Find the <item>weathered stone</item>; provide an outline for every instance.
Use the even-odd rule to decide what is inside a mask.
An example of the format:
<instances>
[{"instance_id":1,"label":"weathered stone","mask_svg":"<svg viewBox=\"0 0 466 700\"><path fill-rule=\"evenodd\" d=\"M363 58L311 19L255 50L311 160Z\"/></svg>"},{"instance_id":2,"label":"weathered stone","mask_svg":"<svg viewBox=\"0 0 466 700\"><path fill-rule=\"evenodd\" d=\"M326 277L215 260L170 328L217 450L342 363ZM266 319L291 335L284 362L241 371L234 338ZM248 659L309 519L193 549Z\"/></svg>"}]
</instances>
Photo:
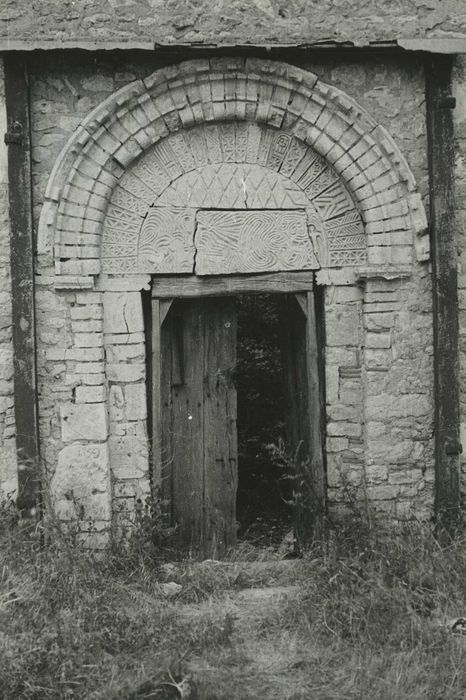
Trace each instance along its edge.
<instances>
[{"instance_id":1,"label":"weathered stone","mask_svg":"<svg viewBox=\"0 0 466 700\"><path fill-rule=\"evenodd\" d=\"M102 441L106 440L108 432L107 421L107 413L106 404L102 403L88 404L70 404L65 404L60 407L62 438L63 442L84 441Z\"/></svg>"},{"instance_id":2,"label":"weathered stone","mask_svg":"<svg viewBox=\"0 0 466 700\"><path fill-rule=\"evenodd\" d=\"M334 253L321 244L334 241L339 267L319 269L316 280L323 285L327 339L325 352L327 416L332 434L326 439L330 459L329 500L345 498L337 465L352 483L361 484L363 462L380 453L381 443L390 446L383 459L366 465L366 479L371 486L386 486L388 467L395 466L394 474L412 468L401 461L419 459L432 475L432 350L430 274L426 266L405 266L410 279L381 279L395 262L412 259L405 247L413 233L416 213L399 206L400 195L409 210L416 183L392 139L370 116L333 90L334 86L359 99L399 140L424 195L427 191L425 120L419 119L419 107L425 95L422 62L411 61L409 70L387 57L377 63L357 62L319 67L319 78L275 62L248 62L252 75L244 77L244 59L232 61L202 62L202 91L194 70L176 66L161 78L150 77L124 89L117 99L121 115L113 121L111 101L76 130L77 119L97 105L91 86L105 90L102 99L113 92L114 73L98 66L86 74L87 85L83 88L81 66L60 68L44 65L40 78L31 80L32 140L35 176L33 197L35 216L39 215L46 186L48 192L41 222L47 230L57 221L57 257L97 255L105 210L115 239L111 242L120 270L88 280L96 291L55 292L51 247L39 253L37 311L42 452L54 467L60 445L54 410L60 401L82 401L104 396L104 381L111 382L109 406L111 435L128 440L115 451L120 455L117 471L126 480L134 456L146 442L144 383L146 368L140 289L149 289L149 276L132 274L124 246L136 244L138 219L131 214L151 206L156 196L189 198L195 209L302 209L304 201L307 214L316 206L328 237L323 241L315 235L311 215L308 231L320 263ZM92 347L78 337L79 347L73 347L74 334L99 334L103 315L102 298L110 293L135 300L134 308L107 302L108 318L104 351L97 336ZM46 185L56 156L75 130L77 135L68 156L81 159L71 187L61 197L67 171L66 159L57 162L57 178ZM361 261L364 246L387 251L391 262L370 271ZM305 162L306 147L290 138L290 130L327 156L328 161ZM57 217L43 223L52 201L68 201ZM333 188L333 174L350 185L352 202L344 201L344 187ZM168 101L161 90L169 75L179 82ZM9 285L4 283L0 258L0 293L7 291L0 312L10 303ZM164 125L154 124L143 135L140 126L158 119L159 106L166 116ZM82 97L55 88L66 77ZM0 343L10 343L10 318L4 313L5 335L0 335ZM148 484L146 465L131 482ZM381 355L369 351L390 350L390 364L380 364ZM361 419L371 418L360 433L351 437L351 425L361 429ZM0 406L0 426L14 426ZM168 154L155 173L155 152ZM91 205L83 219L74 215L83 210L88 192ZM139 76L148 73L144 62L130 70ZM1 384L6 398L11 399L12 381ZM235 86L230 92L230 77L221 75L223 70L233 70ZM385 513L394 513L393 501L381 501ZM0 224L0 251L9 239ZM135 493L118 492L114 478L115 495L130 499ZM122 191L127 185L124 210L119 213ZM229 122L223 130L213 121L218 117ZM208 133L201 123L206 117L212 122ZM365 230L358 229L361 211L365 219ZM182 130L195 118L199 126ZM112 156L121 147L118 157L125 169ZM423 504L431 495L423 489ZM252 123L258 114L263 126ZM210 80L212 69L220 79ZM325 79L332 87L320 88ZM180 88L186 77L190 86ZM149 169L143 178L143 162ZM291 75L292 89L285 86Z\"/></svg>"},{"instance_id":3,"label":"weathered stone","mask_svg":"<svg viewBox=\"0 0 466 700\"><path fill-rule=\"evenodd\" d=\"M136 364L121 363L117 364L107 364L107 376L109 381L113 381L125 383L130 383L139 381L145 378L145 365L141 364Z\"/></svg>"},{"instance_id":4,"label":"weathered stone","mask_svg":"<svg viewBox=\"0 0 466 700\"><path fill-rule=\"evenodd\" d=\"M342 422L338 422L334 423L327 423L327 434L330 436L334 436L359 437L361 434L361 425L356 423Z\"/></svg>"},{"instance_id":5,"label":"weathered stone","mask_svg":"<svg viewBox=\"0 0 466 700\"><path fill-rule=\"evenodd\" d=\"M76 388L75 397L76 403L99 403L105 401L106 397L106 392L105 387L101 385L102 386L79 386Z\"/></svg>"},{"instance_id":6,"label":"weathered stone","mask_svg":"<svg viewBox=\"0 0 466 700\"><path fill-rule=\"evenodd\" d=\"M394 315L391 311L387 313L364 313L364 324L366 328L370 331L375 332L382 332L393 327L394 325Z\"/></svg>"},{"instance_id":7,"label":"weathered stone","mask_svg":"<svg viewBox=\"0 0 466 700\"><path fill-rule=\"evenodd\" d=\"M127 384L124 389L125 403L125 408L126 420L133 421L147 418L147 407L146 388L145 384L140 383L138 384Z\"/></svg>"},{"instance_id":8,"label":"weathered stone","mask_svg":"<svg viewBox=\"0 0 466 700\"><path fill-rule=\"evenodd\" d=\"M326 321L327 344L330 346L355 346L359 345L359 336L358 332L359 326L359 310L358 305L354 304L335 306L331 313L327 314Z\"/></svg>"},{"instance_id":9,"label":"weathered stone","mask_svg":"<svg viewBox=\"0 0 466 700\"><path fill-rule=\"evenodd\" d=\"M73 444L62 449L58 455L57 466L51 480L50 487L55 510L59 518L66 520L109 520L111 516L110 491L110 473L108 455L108 448L106 444Z\"/></svg>"},{"instance_id":10,"label":"weathered stone","mask_svg":"<svg viewBox=\"0 0 466 700\"><path fill-rule=\"evenodd\" d=\"M111 436L109 440L111 467L113 476L118 479L131 479L140 478L146 476L148 471L148 450L146 441L142 439L138 440L134 437L115 437Z\"/></svg>"},{"instance_id":11,"label":"weathered stone","mask_svg":"<svg viewBox=\"0 0 466 700\"><path fill-rule=\"evenodd\" d=\"M349 442L347 437L327 437L326 444L326 448L328 452L340 452L348 448Z\"/></svg>"},{"instance_id":12,"label":"weathered stone","mask_svg":"<svg viewBox=\"0 0 466 700\"><path fill-rule=\"evenodd\" d=\"M96 332L94 333L91 332L87 333L76 333L74 336L74 343L77 348L88 348L103 347L103 334L100 332Z\"/></svg>"},{"instance_id":13,"label":"weathered stone","mask_svg":"<svg viewBox=\"0 0 466 700\"><path fill-rule=\"evenodd\" d=\"M367 464L365 468L365 472L366 478L368 483L377 483L386 482L388 477L388 468L383 465L371 464Z\"/></svg>"},{"instance_id":14,"label":"weathered stone","mask_svg":"<svg viewBox=\"0 0 466 700\"><path fill-rule=\"evenodd\" d=\"M392 351L387 349L376 349L368 347L365 351L365 364L368 369L375 368L387 368L391 365L392 361Z\"/></svg>"},{"instance_id":15,"label":"weathered stone","mask_svg":"<svg viewBox=\"0 0 466 700\"><path fill-rule=\"evenodd\" d=\"M376 332L378 333L368 332L366 335L365 342L366 348L382 349L391 348L391 337L390 333Z\"/></svg>"},{"instance_id":16,"label":"weathered stone","mask_svg":"<svg viewBox=\"0 0 466 700\"><path fill-rule=\"evenodd\" d=\"M142 303L140 293L134 292L105 292L103 296L104 298L104 332L108 334L127 334L143 332L144 328L142 312Z\"/></svg>"}]
</instances>

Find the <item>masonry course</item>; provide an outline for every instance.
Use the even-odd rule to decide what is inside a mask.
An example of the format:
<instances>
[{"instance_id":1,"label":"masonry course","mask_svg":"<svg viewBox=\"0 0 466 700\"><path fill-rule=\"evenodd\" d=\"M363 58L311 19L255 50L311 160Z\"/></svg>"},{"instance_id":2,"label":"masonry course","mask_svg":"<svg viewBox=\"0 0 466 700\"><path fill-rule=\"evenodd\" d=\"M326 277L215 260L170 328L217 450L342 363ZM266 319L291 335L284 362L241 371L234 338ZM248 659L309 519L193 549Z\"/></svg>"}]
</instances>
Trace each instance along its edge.
<instances>
[{"instance_id":1,"label":"masonry course","mask_svg":"<svg viewBox=\"0 0 466 700\"><path fill-rule=\"evenodd\" d=\"M329 502L337 508L347 500L343 480L348 478L355 487L363 488L366 481L376 509L396 516L408 511L397 503L409 503L412 510L426 513L432 506L433 443L432 438L433 395L431 287L426 261L417 262L411 232L386 232L388 218L393 217L394 227L404 227L409 208L385 203L379 217L374 213L378 194L393 184L388 160L374 161L371 147L348 145L348 153L359 159L376 190L367 194L365 216L375 243L368 246L369 264L409 266L410 278L371 278L358 286L334 283L326 287L324 297L327 339L327 381ZM141 291L147 284L147 276L101 276L94 292L66 289L71 279L100 270L98 257L60 263L65 289L55 290L54 247L39 255L37 269L37 302L39 405L43 458L56 484L60 473L73 458L75 448L79 465L84 464L86 441L95 446L94 469L105 471L98 483L112 483L115 502L121 497L120 510L126 511L135 498L149 493L148 438L145 393L146 368ZM149 57L134 56L130 61L114 56L105 59L62 62L58 67L51 59L41 58L32 76L33 190L36 231L50 173L61 148L90 111L122 87L152 74L155 66ZM387 131L387 148L392 148L390 138L395 139L412 173L406 180L411 188L413 177L425 202L428 193L424 103L424 75L421 61L411 56L344 61L334 57L299 63L323 82L342 89L368 111L373 129L379 122ZM59 245L94 248L111 186L141 146L132 141L134 152L124 152L116 139L105 144L120 162L113 173L108 173L98 192L70 204L57 215L73 220L81 216L84 203L95 218L79 234L62 238ZM341 170L360 194L367 183L350 162ZM115 113L115 133L127 140L131 113ZM107 496L102 495L103 504L91 503L90 512L98 508L100 528L106 528L110 520ZM93 150L96 162L87 161L85 182L102 171L96 160L109 157L103 149ZM329 155L335 144L321 142L322 151ZM332 123L321 109L319 125ZM410 475L403 482L402 463ZM12 387L5 383L8 402Z\"/></svg>"}]
</instances>

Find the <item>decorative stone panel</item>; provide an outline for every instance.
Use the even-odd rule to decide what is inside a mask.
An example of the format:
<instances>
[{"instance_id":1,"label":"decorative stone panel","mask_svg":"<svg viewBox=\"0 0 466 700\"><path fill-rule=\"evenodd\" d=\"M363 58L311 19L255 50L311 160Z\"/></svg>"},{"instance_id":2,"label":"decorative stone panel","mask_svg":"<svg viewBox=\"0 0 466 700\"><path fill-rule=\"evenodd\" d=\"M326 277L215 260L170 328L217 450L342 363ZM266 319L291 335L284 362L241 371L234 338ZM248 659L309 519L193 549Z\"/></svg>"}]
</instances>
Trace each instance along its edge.
<instances>
[{"instance_id":1,"label":"decorative stone panel","mask_svg":"<svg viewBox=\"0 0 466 700\"><path fill-rule=\"evenodd\" d=\"M214 211L202 210L197 213L197 223L195 239L196 255L194 271L199 275L210 275L316 269L318 265L307 229L306 212L301 210Z\"/></svg>"},{"instance_id":2,"label":"decorative stone panel","mask_svg":"<svg viewBox=\"0 0 466 700\"><path fill-rule=\"evenodd\" d=\"M368 488L383 510L400 515L412 492L420 504L427 501L429 474L420 474L419 460L430 464L429 397L419 373L427 372L429 336L409 314L410 294L414 304L429 297L426 289L413 295L415 281L400 284L404 274L419 274L413 253L415 241L426 260L425 217L413 177L401 153L385 130L351 99L303 70L275 62L236 59L195 61L164 69L111 95L82 122L57 161L49 180L40 222L40 251L55 252L55 279L48 268L40 284L70 290L39 303L46 356L42 366L55 391L40 395L46 433L50 405L63 404L61 430L52 425L53 446L44 445L45 460L54 465L59 449L100 444L110 452L103 462L114 499L113 512L134 514L134 502L150 494L148 430L145 400L146 354L141 293L150 283L150 273L193 272L193 256L199 272L204 252L210 268L214 246L213 227L200 257L199 217L249 217L257 209L305 218L310 245L309 265L317 267L316 282L325 285L328 438L329 498L342 503L348 498L339 475L344 474L357 488ZM384 401L393 456L380 454L377 444ZM50 329L47 324L51 305L63 326ZM425 362L411 344L425 336ZM411 484L402 483L401 463L406 457ZM81 425L94 418L85 438ZM398 385L409 396L398 401ZM412 401L418 413L409 415Z\"/></svg>"},{"instance_id":3,"label":"decorative stone panel","mask_svg":"<svg viewBox=\"0 0 466 700\"><path fill-rule=\"evenodd\" d=\"M361 214L368 245L375 249L368 261L389 266L396 261L379 253L385 247L397 247L397 233L423 234L426 229L425 215L413 177L399 149L384 128L376 124L362 108L342 92L321 82L314 74L274 61L235 58L191 61L157 71L143 80L135 81L108 98L83 121L63 150L50 177L40 223L39 248L43 252L55 244L57 283L63 287L89 287L101 269L99 242L104 222L123 222L126 235L137 237L146 211L171 182L194 169L216 163L233 164L241 153L241 162L260 165L294 179L324 220L343 217L356 207ZM354 253L347 239L332 245L330 257L335 265L358 264L362 253ZM156 144L158 149L135 177L131 166ZM201 124L205 126L202 143L188 132ZM120 197L111 198L116 186L127 193L124 208ZM116 235L112 243L128 244Z\"/></svg>"}]
</instances>

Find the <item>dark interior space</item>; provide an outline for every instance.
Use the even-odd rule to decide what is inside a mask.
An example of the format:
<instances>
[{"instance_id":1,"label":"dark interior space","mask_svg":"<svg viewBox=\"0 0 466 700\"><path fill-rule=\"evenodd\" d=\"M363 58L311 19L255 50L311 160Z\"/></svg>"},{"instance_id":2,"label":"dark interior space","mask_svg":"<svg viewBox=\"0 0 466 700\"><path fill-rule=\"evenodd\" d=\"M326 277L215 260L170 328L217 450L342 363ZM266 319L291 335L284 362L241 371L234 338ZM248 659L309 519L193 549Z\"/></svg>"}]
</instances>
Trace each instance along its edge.
<instances>
[{"instance_id":1,"label":"dark interior space","mask_svg":"<svg viewBox=\"0 0 466 700\"><path fill-rule=\"evenodd\" d=\"M239 524L238 539L266 546L278 546L293 527L292 482L291 476L280 454L286 444L286 404L283 359L281 344L282 333L283 299L280 295L266 294L244 294L237 297L238 323L236 385L237 392L238 464L237 520Z\"/></svg>"}]
</instances>

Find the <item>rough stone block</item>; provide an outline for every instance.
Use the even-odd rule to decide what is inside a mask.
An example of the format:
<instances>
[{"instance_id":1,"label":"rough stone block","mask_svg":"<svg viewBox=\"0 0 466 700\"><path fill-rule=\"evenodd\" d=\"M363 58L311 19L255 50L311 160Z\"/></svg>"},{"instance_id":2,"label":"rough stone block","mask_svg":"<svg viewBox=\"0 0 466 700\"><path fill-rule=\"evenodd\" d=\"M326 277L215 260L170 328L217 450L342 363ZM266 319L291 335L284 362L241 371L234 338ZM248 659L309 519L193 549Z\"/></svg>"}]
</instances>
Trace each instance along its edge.
<instances>
[{"instance_id":1,"label":"rough stone block","mask_svg":"<svg viewBox=\"0 0 466 700\"><path fill-rule=\"evenodd\" d=\"M380 332L368 332L366 335L365 344L366 348L379 349L387 349L391 347L391 337L390 333Z\"/></svg>"},{"instance_id":2,"label":"rough stone block","mask_svg":"<svg viewBox=\"0 0 466 700\"><path fill-rule=\"evenodd\" d=\"M75 306L71 308L71 319L76 321L81 320L95 319L97 320L103 318L103 306L95 304L88 304L84 306Z\"/></svg>"},{"instance_id":3,"label":"rough stone block","mask_svg":"<svg viewBox=\"0 0 466 700\"><path fill-rule=\"evenodd\" d=\"M390 485L367 485L367 494L369 498L373 501L384 500L392 500L396 499L399 493L399 487Z\"/></svg>"},{"instance_id":4,"label":"rough stone block","mask_svg":"<svg viewBox=\"0 0 466 700\"><path fill-rule=\"evenodd\" d=\"M91 332L87 333L76 333L74 336L74 343L75 347L89 348L102 347L103 345L103 334L100 332L96 332L94 333Z\"/></svg>"},{"instance_id":5,"label":"rough stone block","mask_svg":"<svg viewBox=\"0 0 466 700\"><path fill-rule=\"evenodd\" d=\"M392 351L385 349L380 349L366 348L365 353L365 364L368 369L373 368L387 368L391 365L392 361Z\"/></svg>"},{"instance_id":6,"label":"rough stone block","mask_svg":"<svg viewBox=\"0 0 466 700\"><path fill-rule=\"evenodd\" d=\"M333 308L327 313L326 322L326 334L328 346L357 346L359 343L359 305L355 304L349 304L339 307Z\"/></svg>"},{"instance_id":7,"label":"rough stone block","mask_svg":"<svg viewBox=\"0 0 466 700\"><path fill-rule=\"evenodd\" d=\"M89 319L87 320L72 321L71 328L72 326L72 332L80 334L89 333L101 333L103 329L103 323L102 319Z\"/></svg>"},{"instance_id":8,"label":"rough stone block","mask_svg":"<svg viewBox=\"0 0 466 700\"><path fill-rule=\"evenodd\" d=\"M145 342L145 338L144 333L140 332L136 332L138 333L105 334L105 340L106 344L111 345L122 345L139 344Z\"/></svg>"},{"instance_id":9,"label":"rough stone block","mask_svg":"<svg viewBox=\"0 0 466 700\"><path fill-rule=\"evenodd\" d=\"M370 313L366 311L364 315L364 324L367 330L374 332L382 332L388 329L393 328L395 321L394 312L380 313Z\"/></svg>"},{"instance_id":10,"label":"rough stone block","mask_svg":"<svg viewBox=\"0 0 466 700\"><path fill-rule=\"evenodd\" d=\"M137 382L145 378L145 364L126 364L120 363L118 364L107 364L107 378L111 381L126 383Z\"/></svg>"},{"instance_id":11,"label":"rough stone block","mask_svg":"<svg viewBox=\"0 0 466 700\"><path fill-rule=\"evenodd\" d=\"M118 334L143 333L144 329L141 294L137 292L104 292L104 332L108 334Z\"/></svg>"},{"instance_id":12,"label":"rough stone block","mask_svg":"<svg viewBox=\"0 0 466 700\"><path fill-rule=\"evenodd\" d=\"M113 476L118 479L128 479L145 478L149 469L147 444L145 439L138 439L133 436L129 437L115 437L111 436L109 442L111 467Z\"/></svg>"},{"instance_id":13,"label":"rough stone block","mask_svg":"<svg viewBox=\"0 0 466 700\"><path fill-rule=\"evenodd\" d=\"M62 437L63 442L84 441L106 441L108 432L107 419L107 409L106 404L102 403L88 404L76 404L68 403L60 407Z\"/></svg>"},{"instance_id":14,"label":"rough stone block","mask_svg":"<svg viewBox=\"0 0 466 700\"><path fill-rule=\"evenodd\" d=\"M111 504L110 473L108 455L108 448L106 444L73 444L62 449L58 456L57 466L50 484L52 498L57 516L65 520L109 520L111 516Z\"/></svg>"},{"instance_id":15,"label":"rough stone block","mask_svg":"<svg viewBox=\"0 0 466 700\"><path fill-rule=\"evenodd\" d=\"M368 483L374 484L375 483L379 483L387 481L388 475L388 469L385 465L371 464L367 464L365 468L366 479Z\"/></svg>"},{"instance_id":16,"label":"rough stone block","mask_svg":"<svg viewBox=\"0 0 466 700\"><path fill-rule=\"evenodd\" d=\"M351 423L341 421L343 422L329 423L327 425L327 434L330 436L359 437L362 432L361 425L356 423Z\"/></svg>"},{"instance_id":17,"label":"rough stone block","mask_svg":"<svg viewBox=\"0 0 466 700\"><path fill-rule=\"evenodd\" d=\"M327 452L340 452L344 450L348 449L349 443L348 438L344 437L327 437L326 444Z\"/></svg>"},{"instance_id":18,"label":"rough stone block","mask_svg":"<svg viewBox=\"0 0 466 700\"><path fill-rule=\"evenodd\" d=\"M105 386L100 385L98 386L77 386L75 393L75 397L76 403L100 403L106 400L106 393Z\"/></svg>"},{"instance_id":19,"label":"rough stone block","mask_svg":"<svg viewBox=\"0 0 466 700\"><path fill-rule=\"evenodd\" d=\"M142 383L137 384L127 384L124 389L126 419L129 421L144 419L147 417L147 407L146 386Z\"/></svg>"}]
</instances>

